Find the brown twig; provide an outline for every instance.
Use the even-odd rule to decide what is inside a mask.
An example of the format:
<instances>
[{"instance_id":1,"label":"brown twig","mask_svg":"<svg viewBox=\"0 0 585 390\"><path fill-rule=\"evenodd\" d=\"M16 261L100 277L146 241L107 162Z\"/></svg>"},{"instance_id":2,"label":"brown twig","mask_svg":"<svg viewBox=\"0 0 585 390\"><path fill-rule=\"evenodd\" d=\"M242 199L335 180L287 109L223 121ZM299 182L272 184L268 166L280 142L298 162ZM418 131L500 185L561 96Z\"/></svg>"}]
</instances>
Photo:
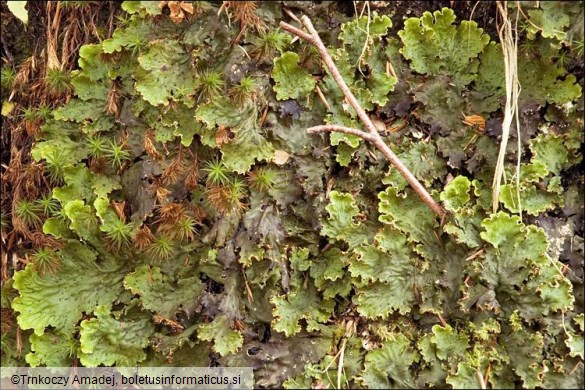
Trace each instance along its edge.
<instances>
[{"instance_id":1,"label":"brown twig","mask_svg":"<svg viewBox=\"0 0 585 390\"><path fill-rule=\"evenodd\" d=\"M357 136L363 139L371 142L372 138L370 134L360 130L337 125L322 125L316 126L306 129L308 133L331 132L340 132L348 134Z\"/></svg>"},{"instance_id":2,"label":"brown twig","mask_svg":"<svg viewBox=\"0 0 585 390\"><path fill-rule=\"evenodd\" d=\"M361 106L345 82L314 27L307 16L301 16L302 23L309 32L309 34L287 23L281 21L280 26L283 30L287 31L303 39L316 48L332 76L357 114L368 131L364 132L360 130L348 128L342 126L326 125L313 127L307 130L312 133L337 131L358 136L371 143L382 152L385 156L407 181L413 189L421 198L436 214L442 218L445 216L446 212L431 196L423 186L393 152L383 140L367 114Z\"/></svg>"}]
</instances>

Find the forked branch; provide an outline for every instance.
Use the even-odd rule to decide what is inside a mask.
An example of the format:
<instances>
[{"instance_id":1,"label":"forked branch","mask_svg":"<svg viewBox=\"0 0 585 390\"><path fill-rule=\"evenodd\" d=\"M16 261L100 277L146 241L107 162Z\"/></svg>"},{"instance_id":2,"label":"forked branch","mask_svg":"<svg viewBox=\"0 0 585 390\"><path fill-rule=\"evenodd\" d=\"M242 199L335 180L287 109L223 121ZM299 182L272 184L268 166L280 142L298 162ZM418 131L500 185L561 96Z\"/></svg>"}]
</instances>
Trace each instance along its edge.
<instances>
[{"instance_id":1,"label":"forked branch","mask_svg":"<svg viewBox=\"0 0 585 390\"><path fill-rule=\"evenodd\" d=\"M331 132L340 132L348 134L357 136L363 139L371 142L372 138L371 134L358 129L350 128L338 125L321 125L319 126L315 126L307 129L307 133Z\"/></svg>"},{"instance_id":2,"label":"forked branch","mask_svg":"<svg viewBox=\"0 0 585 390\"><path fill-rule=\"evenodd\" d=\"M356 129L333 125L325 125L312 127L306 130L311 133L326 132L341 132L355 135L373 144L376 148L380 150L389 161L400 173L407 181L413 189L421 198L439 217L443 218L446 212L431 196L424 187L393 152L383 140L367 114L361 106L345 82L314 27L307 16L302 16L301 21L309 33L303 31L287 23L281 21L280 26L283 30L287 31L303 39L316 48L332 76L357 114L368 131L366 132Z\"/></svg>"}]
</instances>

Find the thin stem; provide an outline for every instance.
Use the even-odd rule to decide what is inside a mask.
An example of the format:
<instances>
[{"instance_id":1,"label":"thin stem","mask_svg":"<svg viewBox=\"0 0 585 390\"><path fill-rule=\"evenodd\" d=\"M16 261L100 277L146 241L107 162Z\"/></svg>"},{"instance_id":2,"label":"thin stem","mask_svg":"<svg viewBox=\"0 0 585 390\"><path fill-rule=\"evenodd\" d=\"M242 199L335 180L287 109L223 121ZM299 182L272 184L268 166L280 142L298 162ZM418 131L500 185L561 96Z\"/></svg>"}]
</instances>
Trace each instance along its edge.
<instances>
[{"instance_id":1,"label":"thin stem","mask_svg":"<svg viewBox=\"0 0 585 390\"><path fill-rule=\"evenodd\" d=\"M321 125L315 126L307 129L307 133L331 132L340 132L348 134L357 136L365 140L371 141L372 137L370 134L354 128L350 128L338 125Z\"/></svg>"},{"instance_id":2,"label":"thin stem","mask_svg":"<svg viewBox=\"0 0 585 390\"><path fill-rule=\"evenodd\" d=\"M309 31L309 34L287 23L281 21L280 26L283 30L287 31L303 39L316 48L330 73L338 85L368 131L367 133L360 130L347 128L342 126L335 126L331 125L311 127L308 131L314 133L319 132L338 131L359 136L365 140L371 142L375 147L379 149L390 162L400 173L407 181L413 189L421 198L439 217L443 218L446 212L432 197L424 187L392 151L381 137L376 128L365 111L360 105L356 98L348 87L310 20L306 15L301 18L304 27Z\"/></svg>"},{"instance_id":3,"label":"thin stem","mask_svg":"<svg viewBox=\"0 0 585 390\"><path fill-rule=\"evenodd\" d=\"M480 389L487 389L487 387L484 379L483 376L480 371L478 367L476 370L476 376L480 385Z\"/></svg>"},{"instance_id":4,"label":"thin stem","mask_svg":"<svg viewBox=\"0 0 585 390\"><path fill-rule=\"evenodd\" d=\"M344 337L341 347L340 351L340 355L338 364L337 377L337 389L342 389L341 384L341 380L344 367L344 355L347 343L347 338Z\"/></svg>"},{"instance_id":5,"label":"thin stem","mask_svg":"<svg viewBox=\"0 0 585 390\"><path fill-rule=\"evenodd\" d=\"M280 27L303 39L309 43L315 46L315 41L313 37L300 29L297 28L287 23L281 21L280 23Z\"/></svg>"}]
</instances>

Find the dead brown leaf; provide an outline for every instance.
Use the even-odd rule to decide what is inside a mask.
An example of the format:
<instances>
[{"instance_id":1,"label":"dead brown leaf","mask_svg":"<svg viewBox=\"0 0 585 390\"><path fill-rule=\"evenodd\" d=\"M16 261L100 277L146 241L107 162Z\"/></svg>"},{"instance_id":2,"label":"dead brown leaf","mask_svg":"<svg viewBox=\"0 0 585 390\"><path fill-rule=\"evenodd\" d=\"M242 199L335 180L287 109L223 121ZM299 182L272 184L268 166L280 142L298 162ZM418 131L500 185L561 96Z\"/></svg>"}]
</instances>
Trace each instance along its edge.
<instances>
[{"instance_id":1,"label":"dead brown leaf","mask_svg":"<svg viewBox=\"0 0 585 390\"><path fill-rule=\"evenodd\" d=\"M221 148L222 145L229 143L230 139L229 134L230 136L230 129L228 128L220 125L215 135L215 138L217 146Z\"/></svg>"},{"instance_id":2,"label":"dead brown leaf","mask_svg":"<svg viewBox=\"0 0 585 390\"><path fill-rule=\"evenodd\" d=\"M178 1L159 1L159 8L163 9L166 6L168 6L170 13L170 17L173 22L177 24L181 23L186 16L185 13L194 14L194 8L192 2Z\"/></svg>"},{"instance_id":3,"label":"dead brown leaf","mask_svg":"<svg viewBox=\"0 0 585 390\"><path fill-rule=\"evenodd\" d=\"M286 164L289 158L290 158L290 154L285 151L281 150L277 150L275 151L274 160L273 158L274 163L280 166Z\"/></svg>"},{"instance_id":4,"label":"dead brown leaf","mask_svg":"<svg viewBox=\"0 0 585 390\"><path fill-rule=\"evenodd\" d=\"M469 116L465 115L464 114L464 118L463 123L469 126L477 126L478 130L482 132L484 131L486 122L484 118L482 116L473 114Z\"/></svg>"}]
</instances>

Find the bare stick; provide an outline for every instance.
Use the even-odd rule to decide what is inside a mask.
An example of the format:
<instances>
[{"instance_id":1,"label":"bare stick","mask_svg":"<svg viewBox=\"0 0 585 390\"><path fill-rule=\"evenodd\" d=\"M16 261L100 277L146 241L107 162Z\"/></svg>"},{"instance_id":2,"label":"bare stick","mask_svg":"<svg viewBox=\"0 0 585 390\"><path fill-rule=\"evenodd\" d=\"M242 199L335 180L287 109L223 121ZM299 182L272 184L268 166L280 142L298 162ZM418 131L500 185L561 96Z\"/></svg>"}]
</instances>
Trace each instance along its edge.
<instances>
[{"instance_id":1,"label":"bare stick","mask_svg":"<svg viewBox=\"0 0 585 390\"><path fill-rule=\"evenodd\" d=\"M322 125L316 126L306 129L308 133L331 132L340 132L357 136L363 139L370 141L372 140L372 136L368 133L354 128L348 128L343 126L337 125Z\"/></svg>"},{"instance_id":2,"label":"bare stick","mask_svg":"<svg viewBox=\"0 0 585 390\"><path fill-rule=\"evenodd\" d=\"M360 130L331 125L311 127L308 131L313 133L337 131L358 136L367 141L371 142L375 147L379 149L390 162L400 173L407 181L413 189L421 198L439 217L443 218L446 212L431 196L424 187L384 142L374 125L345 82L314 27L307 16L301 16L302 22L309 34L287 23L281 21L280 26L283 30L287 31L303 39L316 48L330 73L361 120L368 132L364 132Z\"/></svg>"}]
</instances>

